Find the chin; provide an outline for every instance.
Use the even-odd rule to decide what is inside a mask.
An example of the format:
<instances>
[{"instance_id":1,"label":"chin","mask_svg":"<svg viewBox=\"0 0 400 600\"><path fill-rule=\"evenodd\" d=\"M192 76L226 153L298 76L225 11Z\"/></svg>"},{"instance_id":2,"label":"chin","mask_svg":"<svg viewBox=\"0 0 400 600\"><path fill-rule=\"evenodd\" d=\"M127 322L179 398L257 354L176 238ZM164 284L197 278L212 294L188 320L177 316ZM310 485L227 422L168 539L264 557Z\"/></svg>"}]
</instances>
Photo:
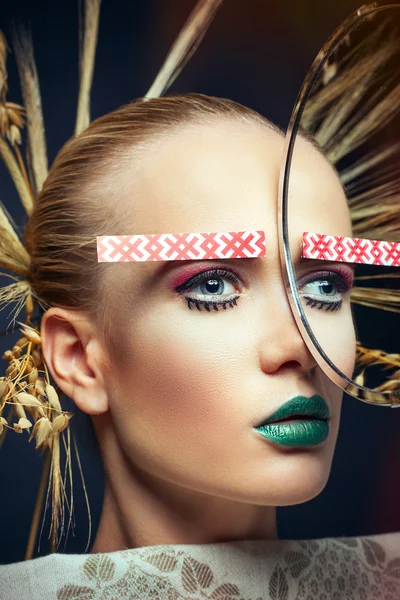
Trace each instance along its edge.
<instances>
[{"instance_id":1,"label":"chin","mask_svg":"<svg viewBox=\"0 0 400 600\"><path fill-rule=\"evenodd\" d=\"M276 506L287 506L304 503L318 496L324 490L329 478L331 464L327 465L325 460L317 460L319 459L310 455L304 458L308 460L291 460L291 464L287 464L281 473L279 484L279 488L276 493Z\"/></svg>"},{"instance_id":2,"label":"chin","mask_svg":"<svg viewBox=\"0 0 400 600\"><path fill-rule=\"evenodd\" d=\"M275 506L290 506L304 503L309 501L318 496L322 492L326 485L329 477L329 475L318 480L311 481L308 485L304 485L292 486L287 490L287 494L283 494L280 502L278 498Z\"/></svg>"},{"instance_id":3,"label":"chin","mask_svg":"<svg viewBox=\"0 0 400 600\"><path fill-rule=\"evenodd\" d=\"M319 495L325 487L329 478L332 462L330 457L310 452L284 454L278 460L268 461L268 459L261 469L259 463L247 476L242 478L241 483L240 501L243 501L258 505L271 506L289 506L306 502Z\"/></svg>"}]
</instances>

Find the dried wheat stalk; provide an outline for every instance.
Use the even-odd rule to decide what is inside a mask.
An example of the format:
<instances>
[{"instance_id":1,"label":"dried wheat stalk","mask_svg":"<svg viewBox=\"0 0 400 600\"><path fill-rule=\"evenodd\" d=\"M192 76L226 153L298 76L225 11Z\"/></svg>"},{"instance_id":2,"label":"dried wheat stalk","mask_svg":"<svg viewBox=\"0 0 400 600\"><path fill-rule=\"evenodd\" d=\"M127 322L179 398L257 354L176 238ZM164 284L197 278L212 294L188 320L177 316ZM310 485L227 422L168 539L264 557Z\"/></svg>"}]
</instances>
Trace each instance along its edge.
<instances>
[{"instance_id":1,"label":"dried wheat stalk","mask_svg":"<svg viewBox=\"0 0 400 600\"><path fill-rule=\"evenodd\" d=\"M150 88L144 97L146 99L157 98L165 94L197 49L214 17L217 10L223 0L199 0L184 26L180 32L159 72Z\"/></svg>"},{"instance_id":2,"label":"dried wheat stalk","mask_svg":"<svg viewBox=\"0 0 400 600\"><path fill-rule=\"evenodd\" d=\"M85 0L84 29L80 32L82 42L80 46L80 87L79 91L77 115L75 130L75 134L77 135L87 128L90 122L90 95L93 77L95 57L98 35L99 20L101 0Z\"/></svg>"},{"instance_id":3,"label":"dried wheat stalk","mask_svg":"<svg viewBox=\"0 0 400 600\"><path fill-rule=\"evenodd\" d=\"M0 30L0 101L4 102L5 100L8 89L8 82L7 84L8 75L6 67L7 56L8 52L8 47L6 39L3 33Z\"/></svg>"},{"instance_id":4,"label":"dried wheat stalk","mask_svg":"<svg viewBox=\"0 0 400 600\"><path fill-rule=\"evenodd\" d=\"M359 385L365 386L366 382L366 370L370 367L380 365L383 369L390 370L396 369L386 381L382 384L373 388L373 392L363 391L364 400L377 404L396 406L400 403L400 398L395 394L387 395L382 392L398 392L400 389L400 354L389 354L380 350L372 350L357 344L357 353L356 358L358 366L363 368L354 381ZM353 386L349 386L348 391L358 395L358 390Z\"/></svg>"},{"instance_id":5,"label":"dried wheat stalk","mask_svg":"<svg viewBox=\"0 0 400 600\"><path fill-rule=\"evenodd\" d=\"M29 216L32 213L34 204L33 194L28 181L27 181L22 172L17 160L14 156L7 142L0 136L0 156L9 172L19 195L26 212Z\"/></svg>"},{"instance_id":6,"label":"dried wheat stalk","mask_svg":"<svg viewBox=\"0 0 400 600\"><path fill-rule=\"evenodd\" d=\"M6 215L2 210L0 204L0 266L11 270L23 276L26 276L28 272L30 263L30 258L28 253L24 246L20 241Z\"/></svg>"},{"instance_id":7,"label":"dried wheat stalk","mask_svg":"<svg viewBox=\"0 0 400 600\"><path fill-rule=\"evenodd\" d=\"M7 73L6 64L8 48L4 34L0 30L0 156L9 172L27 214L30 215L33 209L34 201L34 197L30 183L18 145L21 143L21 135L20 131L24 124L24 116L25 110L22 106L6 101L7 85Z\"/></svg>"},{"instance_id":8,"label":"dried wheat stalk","mask_svg":"<svg viewBox=\"0 0 400 600\"><path fill-rule=\"evenodd\" d=\"M360 366L375 365L382 365L387 368L400 368L400 354L393 353L391 354L385 352L381 350L374 350L366 348L359 344L357 344L357 361Z\"/></svg>"},{"instance_id":9,"label":"dried wheat stalk","mask_svg":"<svg viewBox=\"0 0 400 600\"><path fill-rule=\"evenodd\" d=\"M50 479L52 503L52 526L51 531L53 543L57 542L59 520L64 511L62 499L65 489L65 483L61 477L60 462L60 434L68 427L69 421L73 414L62 410L58 392L50 383L48 371L41 350L41 338L39 330L25 323L20 323L21 336L12 349L5 352L2 358L8 361L5 377L0 378L0 436L4 434L5 429L13 429L17 434L32 430L28 441L35 439L37 449L42 448L51 451ZM8 412L6 419L4 411L7 407L12 407L12 413ZM15 421L11 422L10 416L15 415Z\"/></svg>"},{"instance_id":10,"label":"dried wheat stalk","mask_svg":"<svg viewBox=\"0 0 400 600\"><path fill-rule=\"evenodd\" d=\"M383 288L362 287L357 285L351 290L351 301L358 304L392 312L400 313L400 290L395 290Z\"/></svg>"},{"instance_id":11,"label":"dried wheat stalk","mask_svg":"<svg viewBox=\"0 0 400 600\"><path fill-rule=\"evenodd\" d=\"M303 129L315 139L330 162L337 167L340 160L348 156L373 135L398 117L400 110L400 85L394 85L395 73L386 69L387 65L397 65L400 52L399 36L392 33L387 34L385 22L371 35L349 51L340 60L337 52L322 72L311 97L307 101L301 123ZM354 236L398 242L400 232L399 204L400 198L400 180L398 166L400 155L400 143L395 140L388 145L376 148L357 161L350 160L350 165L339 171L341 181L346 188L352 220ZM395 289L361 287L359 281L366 278L357 277L351 296L351 301L364 306L396 313L400 312L400 292ZM357 344L356 365L362 369L355 382L364 386L367 368L377 365L390 370L400 367L400 355L365 348ZM383 404L398 404L397 397L363 392L365 400ZM389 376L374 392L399 390L399 373ZM358 390L351 385L347 390L358 396ZM397 274L375 276L381 278L396 278Z\"/></svg>"},{"instance_id":12,"label":"dried wheat stalk","mask_svg":"<svg viewBox=\"0 0 400 600\"><path fill-rule=\"evenodd\" d=\"M25 29L20 27L13 32L13 44L19 75L24 104L26 112L29 149L35 186L34 184L36 195L40 192L48 173L48 165L45 132L38 75L35 61L31 34Z\"/></svg>"},{"instance_id":13,"label":"dried wheat stalk","mask_svg":"<svg viewBox=\"0 0 400 600\"><path fill-rule=\"evenodd\" d=\"M327 157L334 163L336 163L345 156L358 147L368 139L372 132L376 132L390 122L399 113L400 95L400 83L393 90L377 103L374 103L367 114L363 116L358 113L353 119L349 120L345 126L341 125L340 132L336 132L336 139L329 145L333 148L327 150Z\"/></svg>"}]
</instances>

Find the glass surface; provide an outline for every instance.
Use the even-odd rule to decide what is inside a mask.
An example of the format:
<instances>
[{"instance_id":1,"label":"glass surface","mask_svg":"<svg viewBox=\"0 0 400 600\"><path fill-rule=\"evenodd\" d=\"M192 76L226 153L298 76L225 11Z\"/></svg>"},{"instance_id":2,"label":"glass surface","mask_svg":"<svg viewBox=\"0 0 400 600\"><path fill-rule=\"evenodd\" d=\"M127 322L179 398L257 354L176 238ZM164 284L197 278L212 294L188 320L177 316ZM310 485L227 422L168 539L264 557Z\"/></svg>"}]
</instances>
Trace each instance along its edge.
<instances>
[{"instance_id":1,"label":"glass surface","mask_svg":"<svg viewBox=\"0 0 400 600\"><path fill-rule=\"evenodd\" d=\"M320 51L304 82L288 129L285 162L282 172L280 224L283 262L293 312L308 346L320 365L333 380L350 394L364 401L391 406L400 405L400 138L400 3L382 7L376 4L363 7L345 21ZM331 225L326 227L328 213Z\"/></svg>"}]
</instances>

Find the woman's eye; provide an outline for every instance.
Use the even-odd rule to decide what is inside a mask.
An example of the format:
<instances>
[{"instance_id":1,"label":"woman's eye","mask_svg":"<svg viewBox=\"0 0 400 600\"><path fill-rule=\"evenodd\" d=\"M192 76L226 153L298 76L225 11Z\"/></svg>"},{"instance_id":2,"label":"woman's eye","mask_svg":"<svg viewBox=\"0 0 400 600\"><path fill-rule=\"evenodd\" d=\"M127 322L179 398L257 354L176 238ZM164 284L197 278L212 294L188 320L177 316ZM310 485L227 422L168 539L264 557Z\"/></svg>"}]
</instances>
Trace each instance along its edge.
<instances>
[{"instance_id":1,"label":"woman's eye","mask_svg":"<svg viewBox=\"0 0 400 600\"><path fill-rule=\"evenodd\" d=\"M191 290L192 294L215 295L223 295L235 293L235 289L232 283L221 278L212 278L205 281Z\"/></svg>"},{"instance_id":2,"label":"woman's eye","mask_svg":"<svg viewBox=\"0 0 400 600\"><path fill-rule=\"evenodd\" d=\"M201 273L190 279L175 290L181 294L185 292L184 297L189 309L196 308L200 310L204 309L209 312L212 310L218 311L220 309L232 308L237 305L237 300L239 299L238 288L241 282L238 276L234 272L221 269L217 269Z\"/></svg>"},{"instance_id":3,"label":"woman's eye","mask_svg":"<svg viewBox=\"0 0 400 600\"><path fill-rule=\"evenodd\" d=\"M319 281L314 281L307 284L303 287L303 294L318 294L322 295L333 296L337 294L336 285L332 281L326 280L317 280Z\"/></svg>"},{"instance_id":4,"label":"woman's eye","mask_svg":"<svg viewBox=\"0 0 400 600\"><path fill-rule=\"evenodd\" d=\"M333 271L322 273L314 274L312 279L308 278L301 286L301 295L308 307L330 311L335 311L340 309L343 301L343 296L352 288L352 276L346 272L342 274Z\"/></svg>"}]
</instances>

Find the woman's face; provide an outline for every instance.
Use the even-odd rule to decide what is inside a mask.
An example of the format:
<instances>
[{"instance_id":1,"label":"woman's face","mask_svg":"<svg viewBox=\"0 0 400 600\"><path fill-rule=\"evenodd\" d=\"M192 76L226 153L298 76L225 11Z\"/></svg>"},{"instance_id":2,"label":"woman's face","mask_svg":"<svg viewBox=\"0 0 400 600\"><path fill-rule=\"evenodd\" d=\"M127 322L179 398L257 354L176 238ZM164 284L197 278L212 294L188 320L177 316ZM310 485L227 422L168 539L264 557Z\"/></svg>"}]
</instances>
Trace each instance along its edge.
<instances>
[{"instance_id":1,"label":"woman's face","mask_svg":"<svg viewBox=\"0 0 400 600\"><path fill-rule=\"evenodd\" d=\"M306 501L321 492L328 478L338 430L342 391L324 376L307 349L293 319L282 280L278 253L277 222L278 181L285 139L265 126L228 121L204 126L189 126L152 143L142 159L118 176L114 188L124 220L124 234L265 230L267 252L264 258L224 260L128 263L109 264L106 275L108 301L112 310L113 342L107 349L111 366L106 378L110 412L120 442L130 461L161 485L174 484L186 489L259 505L288 505ZM298 143L294 159L291 192L299 197L291 218L293 239L301 240L303 231L330 232L336 228L348 236L351 232L347 203L336 175L322 156L305 141ZM310 398L317 393L327 401L330 413L328 438L317 446L286 446L262 437L254 428L291 398L301 395ZM347 374L351 374L354 358L354 332L349 324L349 301L346 293L340 312L319 311L318 319L325 319L330 355ZM201 301L229 298L239 296L235 306L207 311ZM300 268L318 280L319 265L310 260ZM200 300L200 310L189 306L185 296Z\"/></svg>"}]
</instances>

